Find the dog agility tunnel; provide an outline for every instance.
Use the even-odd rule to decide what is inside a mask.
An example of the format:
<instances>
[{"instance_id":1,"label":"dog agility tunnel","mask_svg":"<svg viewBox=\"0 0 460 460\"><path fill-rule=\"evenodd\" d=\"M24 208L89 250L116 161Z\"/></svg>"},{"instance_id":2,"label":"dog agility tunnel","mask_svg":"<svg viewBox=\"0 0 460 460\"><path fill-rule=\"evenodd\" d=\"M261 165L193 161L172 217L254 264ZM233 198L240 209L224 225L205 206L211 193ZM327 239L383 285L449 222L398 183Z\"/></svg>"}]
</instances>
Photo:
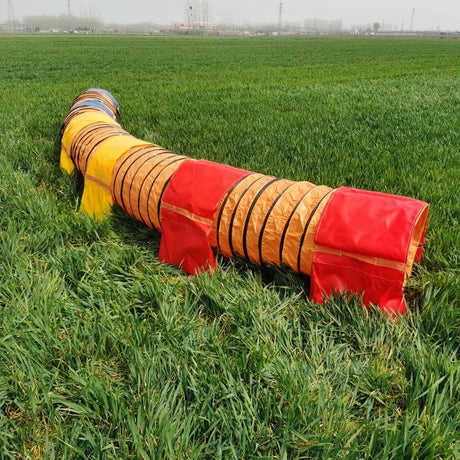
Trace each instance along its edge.
<instances>
[{"instance_id":1,"label":"dog agility tunnel","mask_svg":"<svg viewBox=\"0 0 460 460\"><path fill-rule=\"evenodd\" d=\"M344 187L336 189L304 181L298 182L264 175L204 160L191 159L151 143L137 139L122 128L117 121L120 106L110 93L101 89L89 89L76 97L62 126L61 167L70 174L76 168L84 177L84 189L80 208L97 219L109 214L114 203L139 221L162 233L159 256L162 261L173 264L192 274L215 267L214 249L228 257L240 255L255 263L286 267L310 277L310 299L320 303L333 294L344 292L360 294L365 305L376 304L392 314L406 312L403 289L415 263L421 260L429 206L425 202L405 197Z\"/></svg>"}]
</instances>

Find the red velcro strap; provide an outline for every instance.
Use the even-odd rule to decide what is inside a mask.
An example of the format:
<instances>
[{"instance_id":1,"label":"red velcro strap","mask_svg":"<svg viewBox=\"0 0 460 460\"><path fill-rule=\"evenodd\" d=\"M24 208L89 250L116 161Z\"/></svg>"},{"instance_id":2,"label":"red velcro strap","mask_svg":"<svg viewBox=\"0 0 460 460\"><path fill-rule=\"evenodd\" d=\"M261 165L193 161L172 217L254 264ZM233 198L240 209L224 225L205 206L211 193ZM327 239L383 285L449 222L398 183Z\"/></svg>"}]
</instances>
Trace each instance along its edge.
<instances>
[{"instance_id":1,"label":"red velcro strap","mask_svg":"<svg viewBox=\"0 0 460 460\"><path fill-rule=\"evenodd\" d=\"M194 160L190 159L183 162L174 174L164 192L161 204L160 217L162 232L159 255L160 260L181 267L185 272L192 274L215 267L215 259L208 238L212 228L212 221L218 205L224 195L236 181L250 173L244 170L203 160Z\"/></svg>"},{"instance_id":2,"label":"red velcro strap","mask_svg":"<svg viewBox=\"0 0 460 460\"><path fill-rule=\"evenodd\" d=\"M381 309L402 313L407 309L403 297L403 288L405 277L404 265L407 261L409 247L416 222L427 203L409 198L375 192L370 192L343 187L336 190L326 206L315 234L315 243L317 247L313 260L311 279L311 298L319 302L331 294L345 291L362 294L365 305L379 304Z\"/></svg>"}]
</instances>

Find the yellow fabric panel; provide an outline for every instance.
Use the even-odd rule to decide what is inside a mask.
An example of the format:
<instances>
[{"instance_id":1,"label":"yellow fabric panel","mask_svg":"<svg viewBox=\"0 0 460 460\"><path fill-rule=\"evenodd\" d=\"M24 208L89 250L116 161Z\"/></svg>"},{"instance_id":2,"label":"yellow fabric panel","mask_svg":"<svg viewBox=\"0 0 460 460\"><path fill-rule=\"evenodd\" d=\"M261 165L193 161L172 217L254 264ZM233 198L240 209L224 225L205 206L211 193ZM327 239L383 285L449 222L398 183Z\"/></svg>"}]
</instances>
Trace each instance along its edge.
<instances>
[{"instance_id":1,"label":"yellow fabric panel","mask_svg":"<svg viewBox=\"0 0 460 460\"><path fill-rule=\"evenodd\" d=\"M111 138L122 137L134 139L131 135L119 127L105 124L93 124L88 127L80 131L72 144L71 158L75 163L76 167L84 174L86 173L92 155L106 142ZM92 131L94 128L94 134Z\"/></svg>"},{"instance_id":2,"label":"yellow fabric panel","mask_svg":"<svg viewBox=\"0 0 460 460\"><path fill-rule=\"evenodd\" d=\"M85 178L84 185L84 190L80 207L80 211L87 213L91 217L99 220L110 214L112 202L110 190L104 187L88 178Z\"/></svg>"},{"instance_id":3,"label":"yellow fabric panel","mask_svg":"<svg viewBox=\"0 0 460 460\"><path fill-rule=\"evenodd\" d=\"M115 136L101 143L91 156L88 165L85 175L85 189L82 197L81 210L99 219L103 218L104 214L108 213L113 202L110 190L113 169L118 158L131 148L144 145L152 145L151 143L139 140L131 136ZM94 182L95 177L100 184Z\"/></svg>"},{"instance_id":4,"label":"yellow fabric panel","mask_svg":"<svg viewBox=\"0 0 460 460\"><path fill-rule=\"evenodd\" d=\"M63 133L61 143L66 152L70 157L70 148L73 140L80 130L84 128L90 124L98 122L102 122L111 124L116 125L120 125L106 113L101 111L94 111L92 110L78 115L74 118L71 121Z\"/></svg>"},{"instance_id":5,"label":"yellow fabric panel","mask_svg":"<svg viewBox=\"0 0 460 460\"><path fill-rule=\"evenodd\" d=\"M69 175L73 173L75 169L75 166L73 162L68 155L64 148L61 148L60 163L60 165L61 169L65 171Z\"/></svg>"},{"instance_id":6,"label":"yellow fabric panel","mask_svg":"<svg viewBox=\"0 0 460 460\"><path fill-rule=\"evenodd\" d=\"M128 150L134 147L153 145L149 142L139 140L132 136L114 136L102 142L93 152L89 160L87 170L87 174L91 176L96 177L106 184L110 187L111 183L113 169L118 159Z\"/></svg>"}]
</instances>

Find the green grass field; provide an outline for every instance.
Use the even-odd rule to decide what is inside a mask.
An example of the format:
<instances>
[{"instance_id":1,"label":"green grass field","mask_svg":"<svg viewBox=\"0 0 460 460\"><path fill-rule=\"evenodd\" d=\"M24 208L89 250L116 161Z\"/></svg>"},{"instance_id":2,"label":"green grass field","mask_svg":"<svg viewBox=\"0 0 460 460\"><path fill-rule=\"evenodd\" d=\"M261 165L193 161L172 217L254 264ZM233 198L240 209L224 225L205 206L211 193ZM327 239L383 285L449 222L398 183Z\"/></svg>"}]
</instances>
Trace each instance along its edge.
<instances>
[{"instance_id":1,"label":"green grass field","mask_svg":"<svg viewBox=\"0 0 460 460\"><path fill-rule=\"evenodd\" d=\"M460 40L416 39L281 39L43 36L0 36L0 458L96 458L119 459L160 458L276 458L460 459ZM376 310L369 315L355 302L338 298L321 307L308 301L308 280L295 274L220 258L216 274L191 277L156 260L160 236L116 211L110 220L97 224L78 211L82 183L59 170L59 128L75 95L91 86L110 90L121 104L121 125L134 135L195 158L204 158L264 173L336 187L343 185L405 195L431 203L424 264L416 268L407 290L410 307L409 315L391 322Z\"/></svg>"}]
</instances>

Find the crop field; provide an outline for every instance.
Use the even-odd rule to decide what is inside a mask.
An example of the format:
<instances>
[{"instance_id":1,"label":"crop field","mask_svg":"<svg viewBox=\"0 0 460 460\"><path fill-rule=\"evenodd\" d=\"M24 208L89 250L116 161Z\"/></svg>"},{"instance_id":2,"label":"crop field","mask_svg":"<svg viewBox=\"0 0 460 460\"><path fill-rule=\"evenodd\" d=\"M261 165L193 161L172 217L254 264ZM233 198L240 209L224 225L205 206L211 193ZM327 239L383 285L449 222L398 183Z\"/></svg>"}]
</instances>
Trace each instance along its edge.
<instances>
[{"instance_id":1,"label":"crop field","mask_svg":"<svg viewBox=\"0 0 460 460\"><path fill-rule=\"evenodd\" d=\"M34 36L0 36L0 458L209 459L293 458L408 459L460 458L460 39L342 38L265 38ZM309 279L290 272L219 257L216 273L192 277L157 260L160 236L114 209L112 218L97 223L78 211L82 188L81 178L65 176L59 169L60 126L75 95L93 86L108 89L121 104L121 125L133 135L194 158L204 158L271 175L338 187L343 185L403 195L430 202L430 216L423 265L417 266L406 290L410 312L394 321L372 308L369 314L355 299L334 298L323 306L308 301Z\"/></svg>"}]
</instances>

